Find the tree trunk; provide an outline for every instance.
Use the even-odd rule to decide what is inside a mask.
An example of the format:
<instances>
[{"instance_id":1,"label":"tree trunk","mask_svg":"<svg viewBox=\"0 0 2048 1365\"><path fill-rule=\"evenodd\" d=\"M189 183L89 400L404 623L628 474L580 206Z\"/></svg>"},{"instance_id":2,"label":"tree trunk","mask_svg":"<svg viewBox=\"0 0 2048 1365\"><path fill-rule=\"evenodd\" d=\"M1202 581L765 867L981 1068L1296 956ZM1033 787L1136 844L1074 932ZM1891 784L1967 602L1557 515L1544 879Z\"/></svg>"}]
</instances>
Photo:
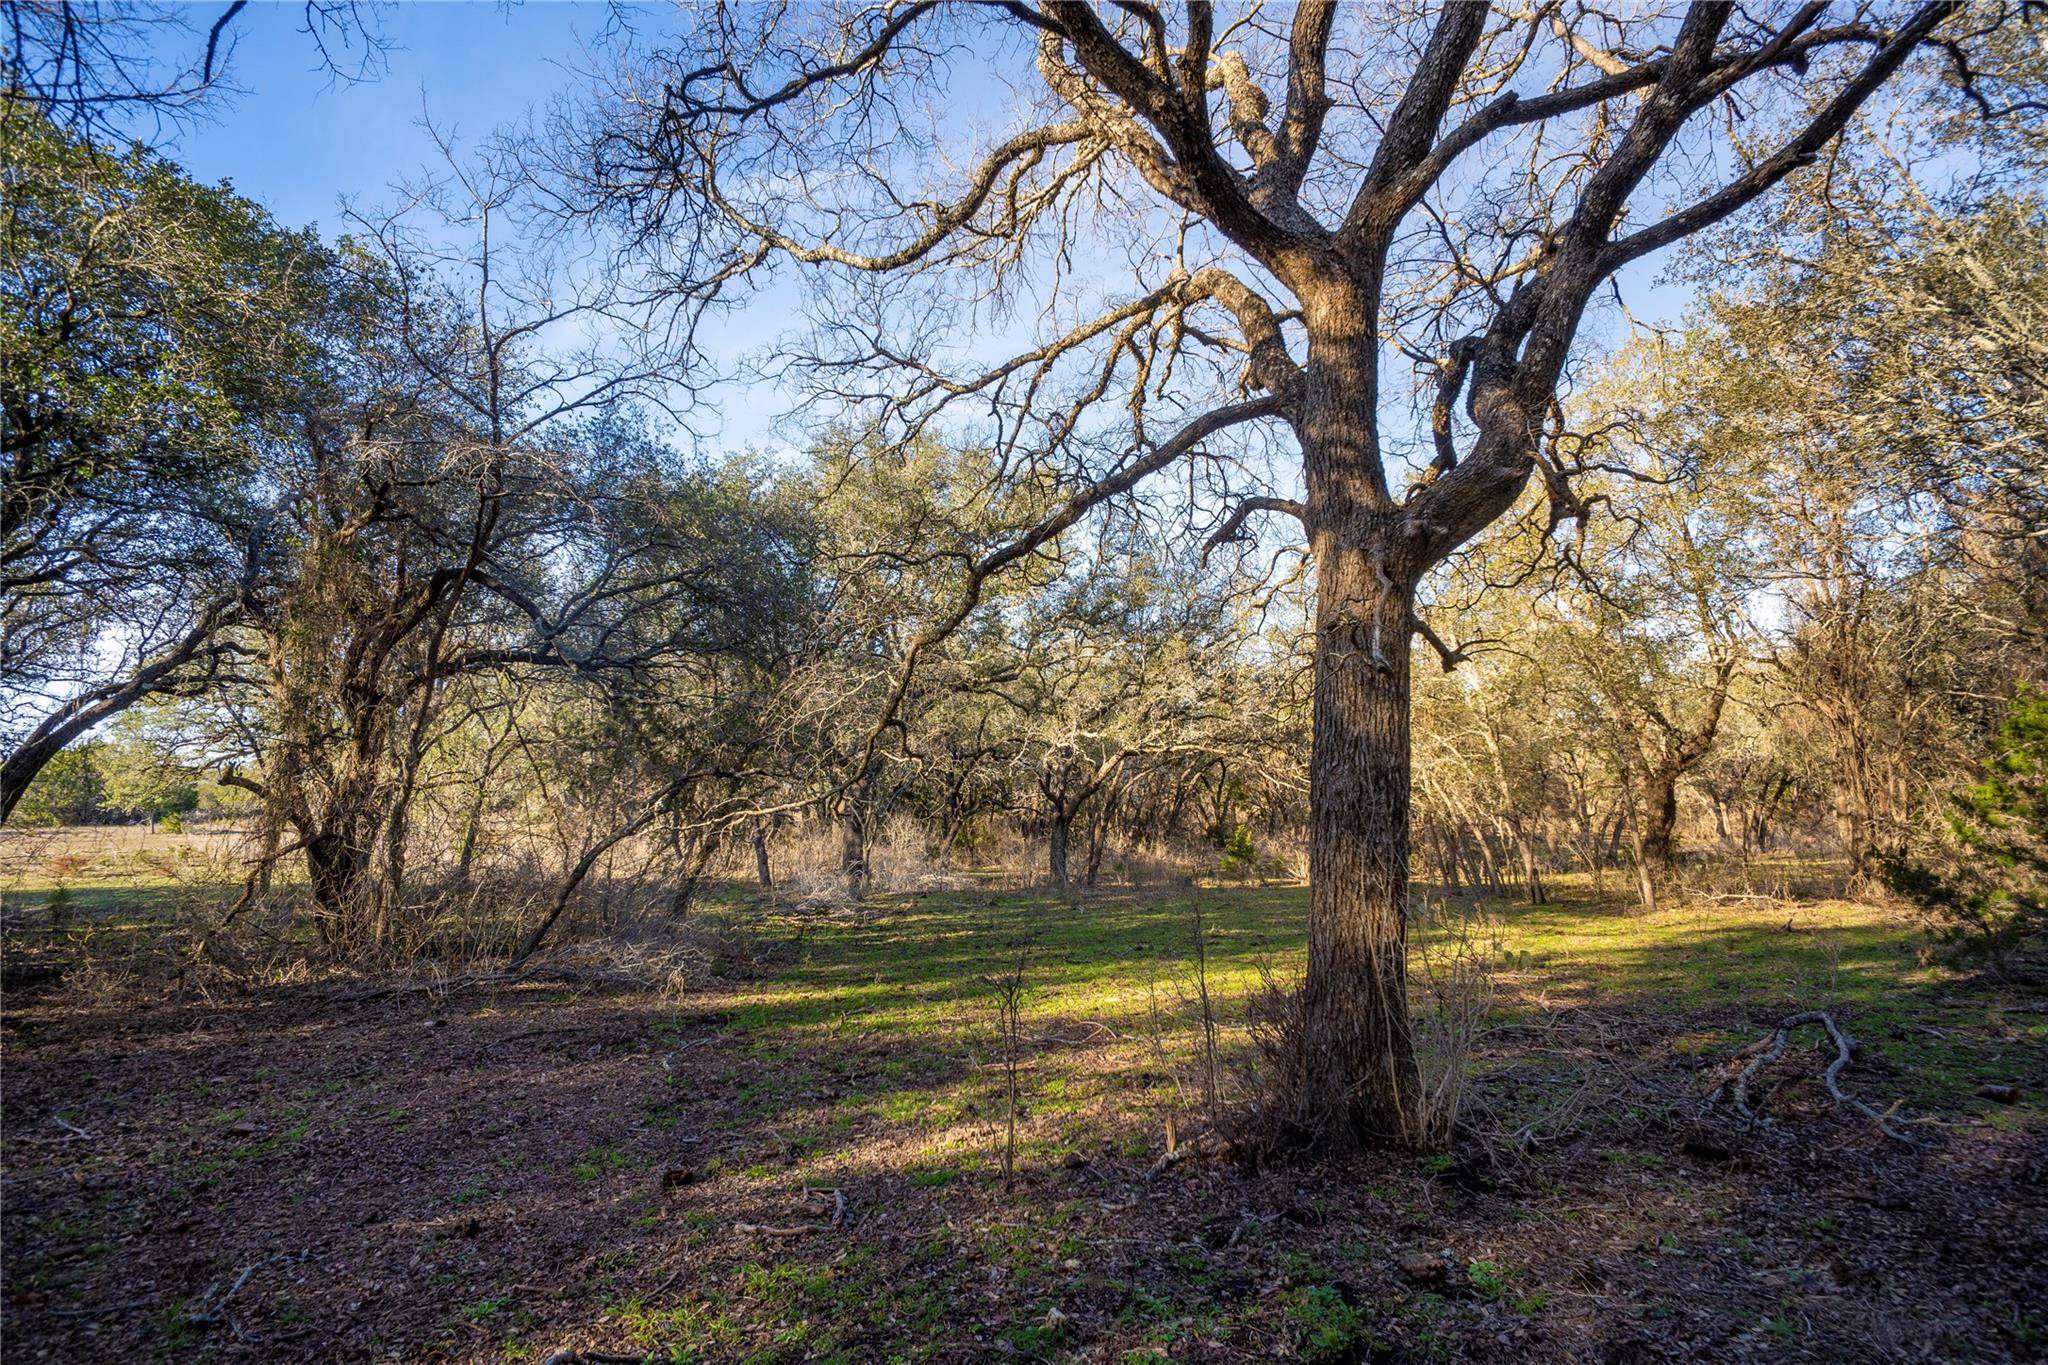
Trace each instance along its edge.
<instances>
[{"instance_id":1,"label":"tree trunk","mask_svg":"<svg viewBox=\"0 0 2048 1365\"><path fill-rule=\"evenodd\" d=\"M479 778L474 794L466 812L458 852L456 877L459 882L467 883L470 878L489 792L486 780Z\"/></svg>"},{"instance_id":2,"label":"tree trunk","mask_svg":"<svg viewBox=\"0 0 2048 1365\"><path fill-rule=\"evenodd\" d=\"M753 823L752 841L757 882L763 891L773 891L773 880L768 847L766 822L757 818Z\"/></svg>"},{"instance_id":3,"label":"tree trunk","mask_svg":"<svg viewBox=\"0 0 2048 1365\"><path fill-rule=\"evenodd\" d=\"M671 897L670 917L678 922L686 921L705 872L719 842L716 832L707 830L692 836L688 843L694 846L694 853L688 859L682 876ZM679 862L683 851L678 849Z\"/></svg>"},{"instance_id":4,"label":"tree trunk","mask_svg":"<svg viewBox=\"0 0 2048 1365\"><path fill-rule=\"evenodd\" d=\"M1646 914L1653 914L1657 911L1659 902L1659 875L1647 853L1642 837L1639 833L1633 841L1633 863L1636 875L1640 909Z\"/></svg>"},{"instance_id":5,"label":"tree trunk","mask_svg":"<svg viewBox=\"0 0 2048 1365\"><path fill-rule=\"evenodd\" d=\"M1048 846L1048 869L1052 883L1056 888L1065 889L1069 883L1068 856L1071 816L1064 811L1054 810L1049 816L1047 824Z\"/></svg>"},{"instance_id":6,"label":"tree trunk","mask_svg":"<svg viewBox=\"0 0 2048 1365\"><path fill-rule=\"evenodd\" d=\"M272 875L279 853L283 830L281 821L267 806L260 816L261 840L255 876L254 893L258 895L267 895L270 890Z\"/></svg>"},{"instance_id":7,"label":"tree trunk","mask_svg":"<svg viewBox=\"0 0 2048 1365\"><path fill-rule=\"evenodd\" d=\"M1419 1135L1420 1077L1414 1053L1405 978L1405 940L1409 869L1410 745L1410 594L1389 581L1364 549L1327 534L1317 546L1318 598L1310 804L1308 958L1303 1000L1308 1098L1323 1107L1332 1138L1372 1145L1409 1142Z\"/></svg>"},{"instance_id":8,"label":"tree trunk","mask_svg":"<svg viewBox=\"0 0 2048 1365\"><path fill-rule=\"evenodd\" d=\"M235 612L230 602L216 602L202 610L187 633L131 676L76 695L45 717L0 764L0 825L4 825L40 770L74 741L142 699L170 689L182 668L197 656Z\"/></svg>"},{"instance_id":9,"label":"tree trunk","mask_svg":"<svg viewBox=\"0 0 2048 1365\"><path fill-rule=\"evenodd\" d=\"M352 948L360 946L364 886L369 870L370 851L365 842L329 828L303 840L310 895L320 915L322 936Z\"/></svg>"},{"instance_id":10,"label":"tree trunk","mask_svg":"<svg viewBox=\"0 0 2048 1365\"><path fill-rule=\"evenodd\" d=\"M1460 861L1456 844L1440 822L1433 831L1433 839L1436 846L1441 878L1446 892L1451 895L1461 895L1463 890L1460 874Z\"/></svg>"},{"instance_id":11,"label":"tree trunk","mask_svg":"<svg viewBox=\"0 0 2048 1365\"><path fill-rule=\"evenodd\" d=\"M1860 710L1839 707L1830 717L1835 763L1834 812L1838 835L1848 862L1847 887L1852 895L1866 894L1876 882L1880 859L1876 832L1878 803L1869 760L1869 747L1862 730Z\"/></svg>"},{"instance_id":12,"label":"tree trunk","mask_svg":"<svg viewBox=\"0 0 2048 1365\"><path fill-rule=\"evenodd\" d=\"M72 736L65 734L23 744L0 763L0 825L8 820L19 801L40 771L64 748Z\"/></svg>"},{"instance_id":13,"label":"tree trunk","mask_svg":"<svg viewBox=\"0 0 2048 1365\"><path fill-rule=\"evenodd\" d=\"M841 852L840 857L841 872L847 884L849 895L856 899L863 898L868 888L870 873L865 824L858 800L850 798L840 813Z\"/></svg>"},{"instance_id":14,"label":"tree trunk","mask_svg":"<svg viewBox=\"0 0 2048 1365\"><path fill-rule=\"evenodd\" d=\"M1539 861L1534 843L1525 833L1517 829L1514 835L1523 866L1527 891L1527 903L1533 906L1540 906L1547 903L1547 894L1542 879Z\"/></svg>"},{"instance_id":15,"label":"tree trunk","mask_svg":"<svg viewBox=\"0 0 2048 1365\"><path fill-rule=\"evenodd\" d=\"M1118 800L1115 795L1103 797L1090 824L1087 840L1084 876L1084 884L1091 889L1097 887Z\"/></svg>"},{"instance_id":16,"label":"tree trunk","mask_svg":"<svg viewBox=\"0 0 2048 1365\"><path fill-rule=\"evenodd\" d=\"M370 932L373 943L382 948L393 941L398 931L406 883L409 830L409 800L413 784L410 771L394 798L377 843L380 866L369 889L372 903Z\"/></svg>"},{"instance_id":17,"label":"tree trunk","mask_svg":"<svg viewBox=\"0 0 2048 1365\"><path fill-rule=\"evenodd\" d=\"M1495 896L1501 895L1505 887L1495 843L1482 829L1475 826L1470 829L1472 843L1476 848L1480 871L1488 892Z\"/></svg>"},{"instance_id":18,"label":"tree trunk","mask_svg":"<svg viewBox=\"0 0 2048 1365\"><path fill-rule=\"evenodd\" d=\"M1640 797L1642 804L1642 829L1639 847L1639 861L1644 862L1659 878L1668 873L1674 858L1674 830L1678 811L1676 790L1677 772L1666 768L1653 768L1643 773L1640 784Z\"/></svg>"}]
</instances>

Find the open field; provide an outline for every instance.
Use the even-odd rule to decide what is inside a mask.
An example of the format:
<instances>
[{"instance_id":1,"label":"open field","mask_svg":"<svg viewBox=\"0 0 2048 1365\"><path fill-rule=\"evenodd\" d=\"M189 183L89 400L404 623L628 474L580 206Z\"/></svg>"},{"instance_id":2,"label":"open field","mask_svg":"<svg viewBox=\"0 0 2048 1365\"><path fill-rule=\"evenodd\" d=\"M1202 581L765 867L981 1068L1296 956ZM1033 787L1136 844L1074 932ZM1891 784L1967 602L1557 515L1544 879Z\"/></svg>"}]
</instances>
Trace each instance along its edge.
<instances>
[{"instance_id":1,"label":"open field","mask_svg":"<svg viewBox=\"0 0 2048 1365\"><path fill-rule=\"evenodd\" d=\"M1191 899L1202 904L1226 1054L1242 1051L1241 1002L1267 964L1296 962L1304 894L1296 887L1088 896L952 893L878 899L861 916L775 916L733 895L706 916L745 937L753 964L674 993L544 978L389 991L344 979L275 984L204 998L43 982L6 998L6 1330L9 1359L544 1359L568 1347L591 1359L1663 1359L2023 1359L2048 1350L2042 1279L2048 1246L2048 1019L2041 996L1919 965L1913 927L1867 906L1744 902L1639 917L1569 885L1560 904L1502 912L1492 1019L1469 1060L1471 1135L1450 1154L1251 1169L1190 1138L1189 1159L1156 1171L1170 1111L1182 1136L1201 1129L1188 994ZM1913 1148L1828 1105L1810 1030L1758 1088L1770 1129L1699 1118L1717 1065L1788 1012L1828 1007L1864 1045L1842 1078L1849 1092L1897 1112ZM120 921L98 895L61 931L32 908L45 894L20 885L10 895L10 962L55 962ZM1016 1188L1002 1187L1006 1072L991 977L1026 942ZM2017 1105L1979 1097L1983 1085L2019 1085Z\"/></svg>"}]
</instances>

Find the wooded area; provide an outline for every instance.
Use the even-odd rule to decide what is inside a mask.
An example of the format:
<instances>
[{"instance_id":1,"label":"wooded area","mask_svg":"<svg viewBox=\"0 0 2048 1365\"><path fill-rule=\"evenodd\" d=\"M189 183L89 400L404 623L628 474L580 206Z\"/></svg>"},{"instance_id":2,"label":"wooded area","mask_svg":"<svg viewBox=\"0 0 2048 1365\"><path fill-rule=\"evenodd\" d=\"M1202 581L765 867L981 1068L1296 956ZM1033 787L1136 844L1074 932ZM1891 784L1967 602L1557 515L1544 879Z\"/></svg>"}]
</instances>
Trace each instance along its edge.
<instances>
[{"instance_id":1,"label":"wooded area","mask_svg":"<svg viewBox=\"0 0 2048 1365\"><path fill-rule=\"evenodd\" d=\"M5 947L5 1337L22 1355L322 1359L2036 1359L2048 1221L2048 20L2028 5L1677 5L912 3L598 10L564 89L514 127L457 139L317 232L178 162L193 119L234 120L244 8L4 0L5 277L0 287L0 945ZM305 59L382 97L395 11L317 0L293 11Z\"/></svg>"}]
</instances>

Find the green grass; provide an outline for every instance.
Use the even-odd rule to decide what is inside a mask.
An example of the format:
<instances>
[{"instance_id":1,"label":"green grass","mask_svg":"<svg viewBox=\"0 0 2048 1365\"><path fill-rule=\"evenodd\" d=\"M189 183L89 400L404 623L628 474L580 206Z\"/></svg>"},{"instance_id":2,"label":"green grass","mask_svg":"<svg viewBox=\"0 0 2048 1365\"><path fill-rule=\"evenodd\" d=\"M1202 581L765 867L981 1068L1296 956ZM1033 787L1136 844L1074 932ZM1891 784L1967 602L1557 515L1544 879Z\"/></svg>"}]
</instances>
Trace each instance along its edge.
<instances>
[{"instance_id":1,"label":"green grass","mask_svg":"<svg viewBox=\"0 0 2048 1365\"><path fill-rule=\"evenodd\" d=\"M1922 938L1913 922L1882 909L1841 902L1734 902L1639 914L1616 895L1595 896L1582 877L1554 878L1552 904L1493 908L1497 1025L1547 1019L1569 1005L1625 1010L1653 1016L1673 1056L1700 1059L1725 1056L1795 1009L1829 1008L1870 1053L1896 1069L1885 1090L1911 1107L1996 1109L1972 1095L1978 1084L2010 1076L2013 1057L1996 1039L2048 1047L2048 1027L2037 1014L1987 1022L1983 1001L1955 992L1952 974L1920 962ZM1187 902L1139 892L1102 894L1075 905L1024 893L949 893L886 898L867 922L814 928L805 959L755 990L734 1014L730 1029L781 1055L823 1049L856 1032L881 1060L867 1112L879 1121L941 1131L962 1122L970 1090L933 1050L991 1055L995 1013L987 979L1010 944L1029 940L1023 1019L1027 1033L1075 1035L1097 1023L1127 1037L1147 1034L1154 1001L1172 1005L1188 970L1192 922ZM1209 935L1210 990L1227 1025L1242 1022L1243 1004L1269 971L1284 980L1301 966L1306 895L1299 886L1199 890ZM1063 1072L1056 1058L1039 1058L1030 1085L1040 1117L1082 1112L1101 1094L1102 1076ZM2033 1122L2039 1109L1999 1112L1995 1123ZM1132 1070L1143 1071L1142 1047L1125 1048ZM1416 952L1442 936L1423 929ZM765 1092L753 1102L774 1107L784 1102Z\"/></svg>"},{"instance_id":2,"label":"green grass","mask_svg":"<svg viewBox=\"0 0 2048 1365\"><path fill-rule=\"evenodd\" d=\"M608 1173L625 1169L632 1164L632 1158L615 1147L607 1145L591 1149L569 1167L569 1174L577 1181L586 1183L595 1181Z\"/></svg>"}]
</instances>

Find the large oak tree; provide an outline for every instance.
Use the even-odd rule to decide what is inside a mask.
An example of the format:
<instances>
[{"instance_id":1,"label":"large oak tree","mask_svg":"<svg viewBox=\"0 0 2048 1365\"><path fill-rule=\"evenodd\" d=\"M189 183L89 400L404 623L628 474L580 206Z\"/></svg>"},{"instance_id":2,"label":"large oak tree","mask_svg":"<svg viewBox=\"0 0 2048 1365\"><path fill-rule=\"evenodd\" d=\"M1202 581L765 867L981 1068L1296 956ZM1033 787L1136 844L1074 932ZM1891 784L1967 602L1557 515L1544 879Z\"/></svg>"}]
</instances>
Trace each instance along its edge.
<instances>
[{"instance_id":1,"label":"large oak tree","mask_svg":"<svg viewBox=\"0 0 2048 1365\"><path fill-rule=\"evenodd\" d=\"M632 43L599 100L559 128L558 155L641 247L660 284L695 300L740 298L794 270L811 290L813 326L781 351L813 402L897 439L969 417L1018 478L1055 479L1063 500L1020 536L959 548L961 597L929 639L965 620L990 578L1157 473L1176 467L1231 540L1254 513L1297 517L1317 574L1310 918L1302 1077L1329 1140L1398 1141L1417 1132L1419 1092L1404 983L1409 864L1409 661L1419 583L1540 481L1560 522L1577 512L1570 460L1546 439L1583 318L1616 272L1748 205L1843 134L1860 106L1951 23L1955 7L1695 4L1614 16L1576 3L1163 7L1048 0L959 5L919 0L873 6L733 8L693 15L682 38ZM1245 475L1277 449L1268 480Z\"/></svg>"}]
</instances>

